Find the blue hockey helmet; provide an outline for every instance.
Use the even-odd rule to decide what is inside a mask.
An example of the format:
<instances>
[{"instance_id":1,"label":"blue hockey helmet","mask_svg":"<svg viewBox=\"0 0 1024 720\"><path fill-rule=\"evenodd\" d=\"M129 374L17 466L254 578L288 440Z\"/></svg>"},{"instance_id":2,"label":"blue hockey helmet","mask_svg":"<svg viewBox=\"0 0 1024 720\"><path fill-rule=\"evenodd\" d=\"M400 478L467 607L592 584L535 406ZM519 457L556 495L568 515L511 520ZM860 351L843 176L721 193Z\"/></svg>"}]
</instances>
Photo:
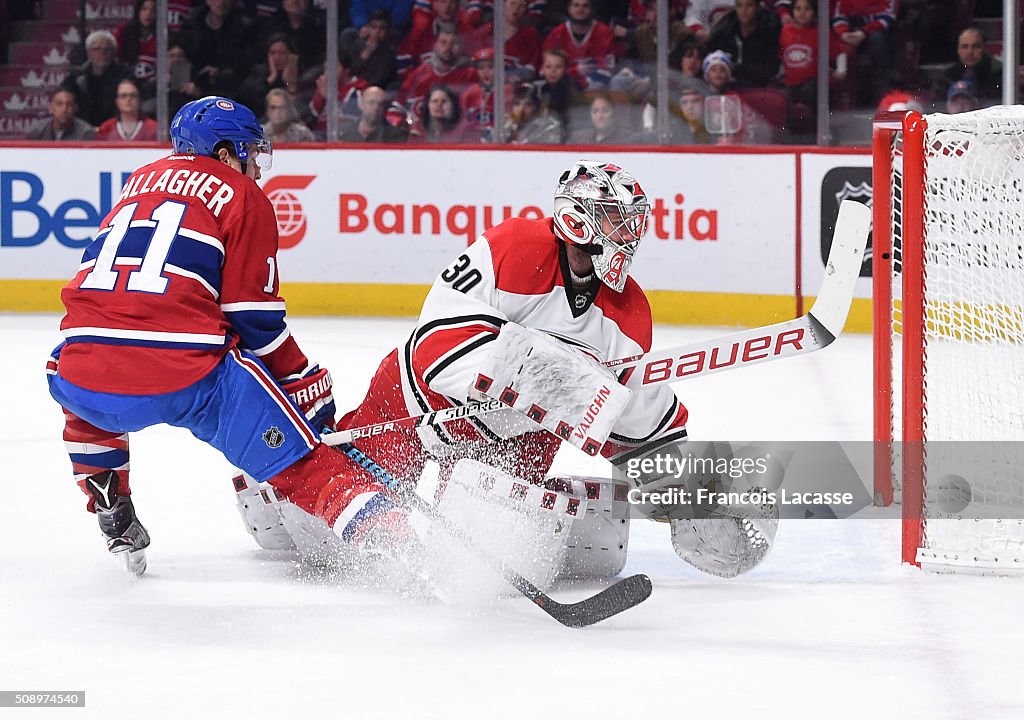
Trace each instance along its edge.
<instances>
[{"instance_id":1,"label":"blue hockey helmet","mask_svg":"<svg viewBox=\"0 0 1024 720\"><path fill-rule=\"evenodd\" d=\"M169 131L174 151L180 154L192 154L213 157L217 143L230 142L238 159L243 163L243 172L247 162L253 158L262 170L269 170L272 159L272 150L269 142L264 139L264 132L255 115L248 107L224 97L208 96L185 104L176 114L171 123Z\"/></svg>"}]
</instances>

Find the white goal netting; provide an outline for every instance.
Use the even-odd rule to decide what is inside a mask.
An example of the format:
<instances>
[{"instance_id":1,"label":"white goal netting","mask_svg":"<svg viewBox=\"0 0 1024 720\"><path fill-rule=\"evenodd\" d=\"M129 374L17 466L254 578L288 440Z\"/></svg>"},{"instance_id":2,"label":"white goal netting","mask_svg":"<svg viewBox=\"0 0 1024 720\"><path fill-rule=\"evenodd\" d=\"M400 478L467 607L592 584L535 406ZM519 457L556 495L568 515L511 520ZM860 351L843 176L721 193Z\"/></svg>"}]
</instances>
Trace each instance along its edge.
<instances>
[{"instance_id":1,"label":"white goal netting","mask_svg":"<svg viewBox=\"0 0 1024 720\"><path fill-rule=\"evenodd\" d=\"M924 338L919 349L924 379L924 536L917 557L922 566L938 569L972 568L983 571L1024 571L1024 415L1024 107L1004 107L957 115L928 115L924 149ZM904 139L897 133L892 159L892 266L893 416L894 440L902 439L902 419L903 265L916 260L903 257L903 220L908 203L917 202L913 188L904 188ZM893 477L899 491L901 454L896 453Z\"/></svg>"}]
</instances>

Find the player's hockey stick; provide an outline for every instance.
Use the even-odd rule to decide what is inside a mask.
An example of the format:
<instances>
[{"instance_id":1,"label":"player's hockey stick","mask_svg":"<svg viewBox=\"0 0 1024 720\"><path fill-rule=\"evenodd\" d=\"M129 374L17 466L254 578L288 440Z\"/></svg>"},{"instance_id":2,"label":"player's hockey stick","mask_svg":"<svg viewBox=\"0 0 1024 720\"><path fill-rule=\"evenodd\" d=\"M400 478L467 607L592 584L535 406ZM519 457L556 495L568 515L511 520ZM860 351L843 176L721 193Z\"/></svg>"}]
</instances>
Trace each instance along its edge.
<instances>
[{"instance_id":1,"label":"player's hockey stick","mask_svg":"<svg viewBox=\"0 0 1024 720\"><path fill-rule=\"evenodd\" d=\"M604 363L611 368L621 368L620 380L633 389L663 382L670 382L813 352L828 346L842 332L852 301L854 289L862 263L871 219L870 211L865 205L845 200L841 205L823 280L813 307L807 314L791 320L739 332L673 349L655 351ZM442 424L449 421L478 416L509 407L499 400L487 400L336 432L324 437L325 444L335 445L392 431Z\"/></svg>"},{"instance_id":2,"label":"player's hockey stick","mask_svg":"<svg viewBox=\"0 0 1024 720\"><path fill-rule=\"evenodd\" d=\"M518 591L549 615L567 627L582 628L613 616L642 602L650 596L653 586L647 575L639 574L622 579L595 595L575 603L563 604L552 599L526 578L473 541L469 534L453 523L431 504L418 496L414 491L353 445L341 442L339 450L382 483L407 507L418 510L456 539L468 550L484 561Z\"/></svg>"}]
</instances>

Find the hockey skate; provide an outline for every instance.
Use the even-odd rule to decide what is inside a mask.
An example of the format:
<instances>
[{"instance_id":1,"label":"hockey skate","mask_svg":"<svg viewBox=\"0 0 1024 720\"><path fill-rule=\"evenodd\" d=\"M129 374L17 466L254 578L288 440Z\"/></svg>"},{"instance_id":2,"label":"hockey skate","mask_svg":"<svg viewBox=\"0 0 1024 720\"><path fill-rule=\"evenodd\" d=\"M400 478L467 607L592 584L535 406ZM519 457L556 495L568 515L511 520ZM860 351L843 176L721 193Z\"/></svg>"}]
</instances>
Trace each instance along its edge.
<instances>
[{"instance_id":1,"label":"hockey skate","mask_svg":"<svg viewBox=\"0 0 1024 720\"><path fill-rule=\"evenodd\" d=\"M95 510L100 528L107 540L107 549L123 563L126 571L139 578L147 568L145 549L150 545L150 538L147 531L137 518L130 496L119 495L119 477L116 471L110 470L86 478L85 485L94 499Z\"/></svg>"}]
</instances>

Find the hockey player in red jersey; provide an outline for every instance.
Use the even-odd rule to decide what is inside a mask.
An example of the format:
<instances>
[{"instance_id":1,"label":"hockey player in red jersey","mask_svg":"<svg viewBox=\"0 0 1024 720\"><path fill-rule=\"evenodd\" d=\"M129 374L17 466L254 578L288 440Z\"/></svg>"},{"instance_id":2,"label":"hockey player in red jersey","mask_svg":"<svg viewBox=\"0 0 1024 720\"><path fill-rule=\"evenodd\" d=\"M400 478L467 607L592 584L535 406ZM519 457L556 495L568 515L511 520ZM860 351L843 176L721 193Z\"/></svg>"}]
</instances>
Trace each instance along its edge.
<instances>
[{"instance_id":1,"label":"hockey player in red jersey","mask_svg":"<svg viewBox=\"0 0 1024 720\"><path fill-rule=\"evenodd\" d=\"M285 301L278 295L276 222L270 202L255 183L271 156L258 121L249 109L223 97L206 97L183 106L170 125L174 154L133 172L85 253L77 274L61 292L66 314L60 326L65 341L55 350L47 368L51 394L65 409L64 437L77 482L88 497L88 511L96 513L110 551L124 559L129 570L141 575L150 536L135 514L129 481L128 433L162 423L188 428L195 436L221 451L232 463L332 526L341 515L339 534L358 544L382 533L402 531L403 522L370 476L349 472L349 460L320 443L319 431L333 425L335 410L329 373L306 358L285 324Z\"/></svg>"}]
</instances>

